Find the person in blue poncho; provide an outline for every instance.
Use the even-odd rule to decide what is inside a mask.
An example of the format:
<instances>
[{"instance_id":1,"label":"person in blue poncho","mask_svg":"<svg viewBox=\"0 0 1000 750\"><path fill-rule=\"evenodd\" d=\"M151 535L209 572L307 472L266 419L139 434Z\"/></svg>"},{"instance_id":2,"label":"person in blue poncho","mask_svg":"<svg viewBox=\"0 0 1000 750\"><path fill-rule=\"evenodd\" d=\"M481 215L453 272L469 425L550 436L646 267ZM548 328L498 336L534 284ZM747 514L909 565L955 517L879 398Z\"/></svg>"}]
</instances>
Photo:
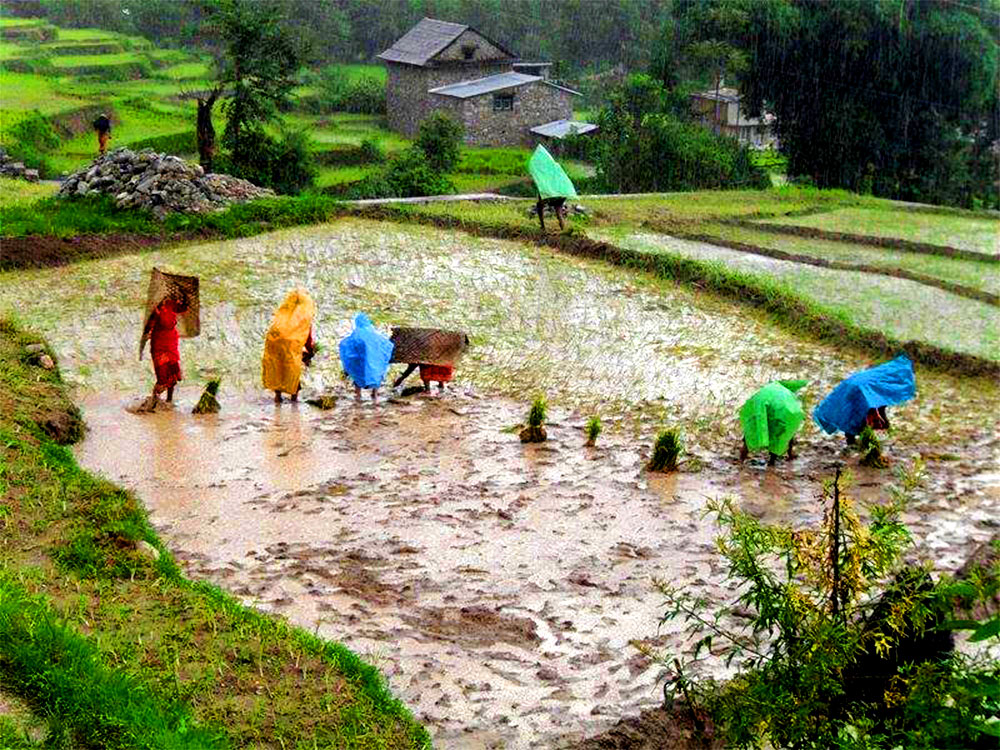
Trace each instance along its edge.
<instances>
[{"instance_id":1,"label":"person in blue poncho","mask_svg":"<svg viewBox=\"0 0 1000 750\"><path fill-rule=\"evenodd\" d=\"M339 351L342 367L355 386L356 399L360 401L363 387L372 389L372 402L377 402L378 390L388 369L394 347L393 343L386 337L376 331L367 315L360 313L354 319L354 331L339 342Z\"/></svg>"},{"instance_id":2,"label":"person in blue poncho","mask_svg":"<svg viewBox=\"0 0 1000 750\"><path fill-rule=\"evenodd\" d=\"M848 445L853 445L857 437L867 425L875 429L888 429L889 425L886 408L912 399L916 394L915 376L912 362L903 354L893 360L852 375L840 383L814 410L813 418L819 427L829 434L844 431Z\"/></svg>"}]
</instances>

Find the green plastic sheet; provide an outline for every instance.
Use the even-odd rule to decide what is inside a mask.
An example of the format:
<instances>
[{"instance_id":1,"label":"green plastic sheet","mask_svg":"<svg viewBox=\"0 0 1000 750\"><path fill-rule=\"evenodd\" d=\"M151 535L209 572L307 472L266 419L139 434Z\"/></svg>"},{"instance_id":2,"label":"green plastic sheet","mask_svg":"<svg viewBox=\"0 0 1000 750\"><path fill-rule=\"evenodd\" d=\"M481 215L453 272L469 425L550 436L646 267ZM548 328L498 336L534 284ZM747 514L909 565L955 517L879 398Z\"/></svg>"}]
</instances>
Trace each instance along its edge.
<instances>
[{"instance_id":1,"label":"green plastic sheet","mask_svg":"<svg viewBox=\"0 0 1000 750\"><path fill-rule=\"evenodd\" d=\"M780 455L787 451L789 443L805 419L805 413L795 393L805 385L807 380L773 382L760 389L740 409L740 419L748 449L752 452L766 448L772 453Z\"/></svg>"},{"instance_id":2,"label":"green plastic sheet","mask_svg":"<svg viewBox=\"0 0 1000 750\"><path fill-rule=\"evenodd\" d=\"M574 185L563 169L542 145L538 145L528 163L528 170L536 186L541 198L573 198L577 197Z\"/></svg>"}]
</instances>

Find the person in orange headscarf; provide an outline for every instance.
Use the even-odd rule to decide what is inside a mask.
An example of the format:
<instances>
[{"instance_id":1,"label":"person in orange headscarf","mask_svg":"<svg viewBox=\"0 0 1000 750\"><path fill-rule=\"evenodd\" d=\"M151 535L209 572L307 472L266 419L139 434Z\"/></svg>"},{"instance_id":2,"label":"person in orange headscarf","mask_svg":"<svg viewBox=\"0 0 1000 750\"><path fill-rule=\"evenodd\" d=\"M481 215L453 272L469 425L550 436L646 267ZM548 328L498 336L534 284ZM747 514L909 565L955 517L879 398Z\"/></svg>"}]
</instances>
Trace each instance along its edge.
<instances>
[{"instance_id":1,"label":"person in orange headscarf","mask_svg":"<svg viewBox=\"0 0 1000 750\"><path fill-rule=\"evenodd\" d=\"M275 392L275 403L282 403L282 393L289 394L293 402L298 400L303 363L308 365L317 348L312 333L312 324L315 313L315 304L305 289L297 288L289 293L274 315L267 333L262 361L262 387Z\"/></svg>"},{"instance_id":2,"label":"person in orange headscarf","mask_svg":"<svg viewBox=\"0 0 1000 750\"><path fill-rule=\"evenodd\" d=\"M147 320L146 329L149 335L151 355L156 381L153 387L152 398L159 399L159 395L166 390L166 401L171 403L175 385L183 379L180 363L178 342L179 338L176 327L178 315L188 310L188 301L184 295L163 299L154 309Z\"/></svg>"}]
</instances>

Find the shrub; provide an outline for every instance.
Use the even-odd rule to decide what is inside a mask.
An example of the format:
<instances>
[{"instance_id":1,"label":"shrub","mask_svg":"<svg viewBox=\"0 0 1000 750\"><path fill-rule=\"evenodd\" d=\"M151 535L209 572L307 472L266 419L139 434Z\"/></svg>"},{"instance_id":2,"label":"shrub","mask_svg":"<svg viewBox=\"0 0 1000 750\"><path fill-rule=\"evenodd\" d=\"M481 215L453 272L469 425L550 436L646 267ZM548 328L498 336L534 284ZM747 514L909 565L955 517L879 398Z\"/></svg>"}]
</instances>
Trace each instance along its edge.
<instances>
[{"instance_id":1,"label":"shrub","mask_svg":"<svg viewBox=\"0 0 1000 750\"><path fill-rule=\"evenodd\" d=\"M31 114L19 121L8 131L10 137L6 139L4 146L11 158L39 171L39 175L44 178L54 176L56 171L47 154L58 148L61 142L49 118L34 110Z\"/></svg>"},{"instance_id":2,"label":"shrub","mask_svg":"<svg viewBox=\"0 0 1000 750\"><path fill-rule=\"evenodd\" d=\"M976 665L975 659L952 653L949 629L959 627L974 629L973 639L996 637L997 627L972 621L946 621L959 589L983 603L997 592L996 574L935 585L924 567L906 567L904 557L911 538L899 517L922 480L922 465L918 462L909 470L900 472L888 503L868 505L864 522L842 486L840 473L823 485L824 520L817 529L765 525L728 499L708 503L724 532L718 543L736 592L735 601L715 613L708 612L696 593L658 581L656 585L669 604L662 622L683 619L694 644L690 661L673 660L676 682L696 716L711 715L726 747L865 748L984 747L987 716L995 716L1000 674L997 663ZM697 660L703 651L722 655L741 672L724 686L697 679ZM731 619L737 609L750 613Z\"/></svg>"},{"instance_id":3,"label":"shrub","mask_svg":"<svg viewBox=\"0 0 1000 750\"><path fill-rule=\"evenodd\" d=\"M182 154L197 154L197 136L195 130L178 133L147 138L132 142L128 144L129 148L137 151L145 149L151 149L159 153L165 153L177 155Z\"/></svg>"},{"instance_id":4,"label":"shrub","mask_svg":"<svg viewBox=\"0 0 1000 750\"><path fill-rule=\"evenodd\" d=\"M683 452L683 443L679 429L671 428L660 432L656 439L652 456L646 468L651 471L672 472L677 470L679 465L679 458Z\"/></svg>"},{"instance_id":5,"label":"shrub","mask_svg":"<svg viewBox=\"0 0 1000 750\"><path fill-rule=\"evenodd\" d=\"M602 422L598 416L593 416L588 421L586 425L585 430L587 437L586 445L595 447L597 439L603 430Z\"/></svg>"},{"instance_id":6,"label":"shrub","mask_svg":"<svg viewBox=\"0 0 1000 750\"><path fill-rule=\"evenodd\" d=\"M340 65L331 65L307 77L306 81L317 89L317 94L299 99L299 106L311 112L318 114L334 112L346 112L360 114L386 114L386 88L383 82L370 76L364 76L352 81Z\"/></svg>"},{"instance_id":7,"label":"shrub","mask_svg":"<svg viewBox=\"0 0 1000 750\"><path fill-rule=\"evenodd\" d=\"M361 141L360 148L362 154L367 162L378 163L384 162L386 158L385 153L378 138L374 137L366 137Z\"/></svg>"},{"instance_id":8,"label":"shrub","mask_svg":"<svg viewBox=\"0 0 1000 750\"><path fill-rule=\"evenodd\" d=\"M375 78L366 76L358 79L349 84L342 100L341 109L350 113L379 115L386 113L386 89L385 84Z\"/></svg>"},{"instance_id":9,"label":"shrub","mask_svg":"<svg viewBox=\"0 0 1000 750\"><path fill-rule=\"evenodd\" d=\"M448 115L442 112L435 112L420 123L414 146L423 151L432 167L441 172L453 172L459 162L461 145L464 134L464 127Z\"/></svg>"},{"instance_id":10,"label":"shrub","mask_svg":"<svg viewBox=\"0 0 1000 750\"><path fill-rule=\"evenodd\" d=\"M412 147L391 160L384 168L357 183L349 192L348 196L356 199L394 197L410 197L454 193L455 187L449 180L431 166L423 151L416 147Z\"/></svg>"},{"instance_id":11,"label":"shrub","mask_svg":"<svg viewBox=\"0 0 1000 750\"><path fill-rule=\"evenodd\" d=\"M313 184L317 173L308 136L304 130L284 130L279 138L275 138L257 127L246 127L241 133L239 143L234 151L215 160L214 171L226 173L248 180L257 185L271 188L280 194L296 195Z\"/></svg>"}]
</instances>

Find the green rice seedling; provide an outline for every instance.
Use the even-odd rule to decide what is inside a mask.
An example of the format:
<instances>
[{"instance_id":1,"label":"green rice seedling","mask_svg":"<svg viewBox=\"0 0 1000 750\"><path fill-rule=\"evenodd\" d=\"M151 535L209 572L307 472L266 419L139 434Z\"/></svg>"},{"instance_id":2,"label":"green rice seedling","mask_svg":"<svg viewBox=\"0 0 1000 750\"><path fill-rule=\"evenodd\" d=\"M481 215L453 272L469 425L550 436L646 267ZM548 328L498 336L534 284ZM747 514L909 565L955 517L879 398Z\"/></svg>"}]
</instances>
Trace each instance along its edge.
<instances>
[{"instance_id":1,"label":"green rice seedling","mask_svg":"<svg viewBox=\"0 0 1000 750\"><path fill-rule=\"evenodd\" d=\"M520 438L521 442L543 442L547 439L547 435L544 425L547 414L547 403L545 397L540 395L534 401L529 411L527 419L528 425L520 434Z\"/></svg>"},{"instance_id":2,"label":"green rice seedling","mask_svg":"<svg viewBox=\"0 0 1000 750\"><path fill-rule=\"evenodd\" d=\"M215 378L208 382L198 402L191 413L196 414L203 414L218 413L220 410L220 406L216 397L221 380L221 378Z\"/></svg>"},{"instance_id":3,"label":"green rice seedling","mask_svg":"<svg viewBox=\"0 0 1000 750\"><path fill-rule=\"evenodd\" d=\"M647 465L647 470L662 472L673 472L678 470L680 457L683 452L683 442L679 428L670 428L659 433L654 444L653 454Z\"/></svg>"},{"instance_id":4,"label":"green rice seedling","mask_svg":"<svg viewBox=\"0 0 1000 750\"><path fill-rule=\"evenodd\" d=\"M586 424L585 430L587 437L585 445L592 447L596 445L597 439L603 430L603 426L600 417L595 415L596 416L591 417Z\"/></svg>"},{"instance_id":5,"label":"green rice seedling","mask_svg":"<svg viewBox=\"0 0 1000 750\"><path fill-rule=\"evenodd\" d=\"M871 468L887 468L888 462L882 453L881 442L870 425L866 425L858 437L857 447L862 456L860 460L860 464Z\"/></svg>"}]
</instances>

